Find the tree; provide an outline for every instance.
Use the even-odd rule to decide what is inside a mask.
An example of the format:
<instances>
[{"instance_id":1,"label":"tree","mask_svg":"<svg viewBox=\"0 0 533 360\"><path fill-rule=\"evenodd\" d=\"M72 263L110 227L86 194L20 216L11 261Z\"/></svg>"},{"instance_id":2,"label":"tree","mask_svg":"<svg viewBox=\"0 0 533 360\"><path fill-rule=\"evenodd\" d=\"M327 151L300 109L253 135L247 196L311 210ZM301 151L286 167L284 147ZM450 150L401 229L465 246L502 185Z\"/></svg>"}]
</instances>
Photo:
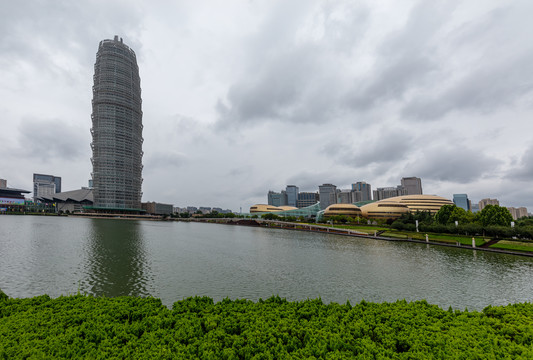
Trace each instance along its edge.
<instances>
[{"instance_id":1,"label":"tree","mask_svg":"<svg viewBox=\"0 0 533 360\"><path fill-rule=\"evenodd\" d=\"M440 209L435 215L435 221L439 224L446 225L448 222L456 205L443 205Z\"/></svg>"},{"instance_id":2,"label":"tree","mask_svg":"<svg viewBox=\"0 0 533 360\"><path fill-rule=\"evenodd\" d=\"M271 213L269 213L261 215L262 220L263 219L270 220L278 220L279 218L279 216L275 214Z\"/></svg>"},{"instance_id":3,"label":"tree","mask_svg":"<svg viewBox=\"0 0 533 360\"><path fill-rule=\"evenodd\" d=\"M507 208L496 205L487 205L477 215L476 220L480 222L484 227L494 225L506 226L510 226L510 224L513 220L512 216Z\"/></svg>"},{"instance_id":4,"label":"tree","mask_svg":"<svg viewBox=\"0 0 533 360\"><path fill-rule=\"evenodd\" d=\"M457 221L460 224L464 224L469 222L467 216L467 211L462 208L454 205L454 207L450 215L448 220L448 224L453 224Z\"/></svg>"}]
</instances>

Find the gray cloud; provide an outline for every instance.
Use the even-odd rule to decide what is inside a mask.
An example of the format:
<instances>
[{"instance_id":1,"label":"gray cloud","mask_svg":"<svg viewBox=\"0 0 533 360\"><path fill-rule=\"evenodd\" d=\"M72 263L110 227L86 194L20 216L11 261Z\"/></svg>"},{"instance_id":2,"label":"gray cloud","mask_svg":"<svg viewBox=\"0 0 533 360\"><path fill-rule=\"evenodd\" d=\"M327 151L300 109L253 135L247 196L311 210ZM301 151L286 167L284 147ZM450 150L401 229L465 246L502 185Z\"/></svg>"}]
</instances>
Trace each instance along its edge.
<instances>
[{"instance_id":1,"label":"gray cloud","mask_svg":"<svg viewBox=\"0 0 533 360\"><path fill-rule=\"evenodd\" d=\"M376 133L374 138L369 144L360 144L358 148L354 150L354 155L347 159L354 166L361 167L373 164L385 165L405 160L412 149L413 135L406 131L400 130L387 130L382 133Z\"/></svg>"},{"instance_id":2,"label":"gray cloud","mask_svg":"<svg viewBox=\"0 0 533 360\"><path fill-rule=\"evenodd\" d=\"M480 151L467 148L451 148L437 147L421 151L418 160L410 163L405 166L405 171L423 178L431 180L454 182L462 184L478 180L482 178L485 174L491 174L491 176L498 172L501 165L501 161L487 156Z\"/></svg>"},{"instance_id":3,"label":"gray cloud","mask_svg":"<svg viewBox=\"0 0 533 360\"><path fill-rule=\"evenodd\" d=\"M331 3L326 5L316 13L307 5L301 4L296 10L295 17L287 17L285 5L273 12L270 19L266 21L250 47L252 55L245 66L246 71L242 79L232 84L227 95L227 102L219 100L216 106L219 116L219 127L230 125L268 121L280 121L298 123L326 123L341 115L343 111L338 105L339 92L343 89L344 75L342 71L342 62L351 56L350 52L358 43L358 35L364 33L364 26L368 18L368 9L360 7L349 7L341 3L334 7ZM306 15L313 20L312 24L322 31L318 36L307 38L299 38L300 25L294 19L303 19ZM345 17L339 19L335 14L341 9L346 11Z\"/></svg>"},{"instance_id":4,"label":"gray cloud","mask_svg":"<svg viewBox=\"0 0 533 360\"><path fill-rule=\"evenodd\" d=\"M60 76L67 79L73 76L79 64L83 64L80 68L84 69L86 65L93 63L98 43L103 37L110 38L115 34L119 34L128 38L130 44L138 50L142 47L138 41L142 13L138 6L129 2L111 2L98 0L94 2L59 2L47 3L44 7L36 6L35 2L6 3L0 17L0 52L0 66L5 70L29 66L38 71L49 72L51 76ZM94 44L90 48L85 44Z\"/></svg>"},{"instance_id":5,"label":"gray cloud","mask_svg":"<svg viewBox=\"0 0 533 360\"><path fill-rule=\"evenodd\" d=\"M187 155L181 153L173 152L170 150L167 152L153 152L144 158L143 162L145 165L144 169L148 173L153 172L160 169L170 170L172 168L179 168L184 166L188 161Z\"/></svg>"},{"instance_id":6,"label":"gray cloud","mask_svg":"<svg viewBox=\"0 0 533 360\"><path fill-rule=\"evenodd\" d=\"M452 61L441 57L440 62L447 65L439 74L441 87L433 86L435 91L424 91L407 103L402 112L405 117L421 120L434 120L454 111L465 111L485 113L509 106L533 90L533 82L529 80L533 75L533 44L523 44L520 39L524 33L529 33L533 28L528 16L533 10L532 3L518 1L501 8L495 9L480 18L465 24L450 34L448 48L455 53ZM456 63L462 63L464 67L456 69L450 68Z\"/></svg>"},{"instance_id":7,"label":"gray cloud","mask_svg":"<svg viewBox=\"0 0 533 360\"><path fill-rule=\"evenodd\" d=\"M427 79L439 68L435 54L435 40L439 31L444 26L454 5L445 7L441 1L431 2L420 1L411 11L404 27L398 31L390 34L379 47L376 62L370 73L359 79L354 79L355 84L352 90L348 92L346 99L348 106L357 111L366 111L384 102L394 101L403 101L409 90L427 83Z\"/></svg>"},{"instance_id":8,"label":"gray cloud","mask_svg":"<svg viewBox=\"0 0 533 360\"><path fill-rule=\"evenodd\" d=\"M529 146L529 148L525 151L520 160L515 166L511 168L506 177L509 179L514 180L529 181L533 180L533 146Z\"/></svg>"},{"instance_id":9,"label":"gray cloud","mask_svg":"<svg viewBox=\"0 0 533 360\"><path fill-rule=\"evenodd\" d=\"M43 162L73 160L79 159L88 153L89 145L84 134L85 130L71 125L60 119L26 119L19 127L19 139L17 152L24 155Z\"/></svg>"}]
</instances>

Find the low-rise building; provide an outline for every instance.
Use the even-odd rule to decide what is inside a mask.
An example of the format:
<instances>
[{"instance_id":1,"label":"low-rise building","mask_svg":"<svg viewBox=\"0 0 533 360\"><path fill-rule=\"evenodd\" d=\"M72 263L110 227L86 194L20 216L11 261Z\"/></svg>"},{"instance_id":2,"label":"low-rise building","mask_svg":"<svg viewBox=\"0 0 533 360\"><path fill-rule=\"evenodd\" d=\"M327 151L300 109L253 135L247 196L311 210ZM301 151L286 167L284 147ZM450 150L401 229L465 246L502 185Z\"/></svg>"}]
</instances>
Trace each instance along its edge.
<instances>
[{"instance_id":1,"label":"low-rise building","mask_svg":"<svg viewBox=\"0 0 533 360\"><path fill-rule=\"evenodd\" d=\"M507 207L507 208L511 214L514 220L516 220L526 216L528 216L527 208L523 207L516 208L514 207Z\"/></svg>"},{"instance_id":2,"label":"low-rise building","mask_svg":"<svg viewBox=\"0 0 533 360\"><path fill-rule=\"evenodd\" d=\"M387 187L377 188L377 189L373 191L373 199L376 201L383 200L389 198L405 195L407 195L407 190L401 186L397 186L395 187Z\"/></svg>"},{"instance_id":3,"label":"low-rise building","mask_svg":"<svg viewBox=\"0 0 533 360\"><path fill-rule=\"evenodd\" d=\"M36 200L43 203L54 203L57 212L84 212L86 207L93 207L93 189L87 188L81 188L81 189L57 193L43 195L37 198Z\"/></svg>"},{"instance_id":4,"label":"low-rise building","mask_svg":"<svg viewBox=\"0 0 533 360\"><path fill-rule=\"evenodd\" d=\"M31 192L26 190L21 189L11 188L7 187L7 180L2 179L0 186L0 212L13 211L24 211L25 203L25 195Z\"/></svg>"},{"instance_id":5,"label":"low-rise building","mask_svg":"<svg viewBox=\"0 0 533 360\"><path fill-rule=\"evenodd\" d=\"M146 211L146 213L153 215L169 215L173 213L174 208L172 204L166 204L154 202L146 202L141 204L142 209Z\"/></svg>"},{"instance_id":6,"label":"low-rise building","mask_svg":"<svg viewBox=\"0 0 533 360\"><path fill-rule=\"evenodd\" d=\"M486 198L479 201L479 211L482 211L485 206L490 205L499 205L499 201L496 199L495 199Z\"/></svg>"}]
</instances>

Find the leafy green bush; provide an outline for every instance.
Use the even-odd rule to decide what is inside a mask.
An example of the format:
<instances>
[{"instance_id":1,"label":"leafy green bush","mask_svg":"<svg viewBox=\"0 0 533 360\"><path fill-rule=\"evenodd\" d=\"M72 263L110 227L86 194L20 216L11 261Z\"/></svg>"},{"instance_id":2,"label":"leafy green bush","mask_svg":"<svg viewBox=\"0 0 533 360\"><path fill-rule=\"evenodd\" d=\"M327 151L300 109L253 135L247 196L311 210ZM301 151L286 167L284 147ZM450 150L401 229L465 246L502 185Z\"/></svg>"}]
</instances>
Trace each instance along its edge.
<instances>
[{"instance_id":1,"label":"leafy green bush","mask_svg":"<svg viewBox=\"0 0 533 360\"><path fill-rule=\"evenodd\" d=\"M45 295L27 299L5 299L0 301L0 358L199 358L206 359L331 358L396 358L403 359L450 358L533 358L533 305L527 303L497 307L489 307L480 312L443 310L424 301L374 304L363 301L356 305L325 304L319 299L291 303L277 296L258 302L226 299L218 303L207 297L195 297L176 302L171 310L162 305L159 299L126 297L112 298L97 298L78 295L53 299Z\"/></svg>"}]
</instances>

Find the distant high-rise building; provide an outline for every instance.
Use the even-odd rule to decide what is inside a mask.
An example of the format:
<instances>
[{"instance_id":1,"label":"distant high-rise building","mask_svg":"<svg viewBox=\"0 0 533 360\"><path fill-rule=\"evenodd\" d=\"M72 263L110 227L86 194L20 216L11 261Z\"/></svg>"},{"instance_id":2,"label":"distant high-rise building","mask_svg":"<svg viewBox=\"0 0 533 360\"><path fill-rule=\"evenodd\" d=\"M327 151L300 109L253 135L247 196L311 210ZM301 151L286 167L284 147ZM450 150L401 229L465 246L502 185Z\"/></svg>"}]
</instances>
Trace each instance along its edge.
<instances>
[{"instance_id":1,"label":"distant high-rise building","mask_svg":"<svg viewBox=\"0 0 533 360\"><path fill-rule=\"evenodd\" d=\"M471 211L471 203L469 199L468 198L467 194L454 194L453 197L453 201L456 206L462 208L466 211Z\"/></svg>"},{"instance_id":2,"label":"distant high-rise building","mask_svg":"<svg viewBox=\"0 0 533 360\"><path fill-rule=\"evenodd\" d=\"M131 210L136 211L141 209L142 163L143 152L141 90L139 72L135 52L115 36L113 40L104 40L100 42L94 67L94 78L92 109L92 141L91 145L93 170L92 175L94 191L94 208L101 210Z\"/></svg>"},{"instance_id":3,"label":"distant high-rise building","mask_svg":"<svg viewBox=\"0 0 533 360\"><path fill-rule=\"evenodd\" d=\"M407 195L407 190L401 186L396 186L398 187L389 187L377 188L377 189L373 191L373 200L377 201L389 198L398 196Z\"/></svg>"},{"instance_id":4,"label":"distant high-rise building","mask_svg":"<svg viewBox=\"0 0 533 360\"><path fill-rule=\"evenodd\" d=\"M287 200L287 204L288 206L297 207L297 205L299 189L297 186L293 185L287 185L286 188Z\"/></svg>"},{"instance_id":5,"label":"distant high-rise building","mask_svg":"<svg viewBox=\"0 0 533 360\"><path fill-rule=\"evenodd\" d=\"M7 180L5 179L0 179L0 189L4 189L7 188Z\"/></svg>"},{"instance_id":6,"label":"distant high-rise building","mask_svg":"<svg viewBox=\"0 0 533 360\"><path fill-rule=\"evenodd\" d=\"M350 204L354 202L353 200L352 191L353 190L342 190L342 189L339 191L337 191L337 201L335 201L339 204Z\"/></svg>"},{"instance_id":7,"label":"distant high-rise building","mask_svg":"<svg viewBox=\"0 0 533 360\"><path fill-rule=\"evenodd\" d=\"M357 182L353 184L352 185L352 190L361 192L361 200L356 200L359 201L368 201L372 200L372 194L371 185L365 182Z\"/></svg>"},{"instance_id":8,"label":"distant high-rise building","mask_svg":"<svg viewBox=\"0 0 533 360\"><path fill-rule=\"evenodd\" d=\"M405 177L401 179L401 186L406 190L406 194L401 194L404 195L414 195L423 194L422 190L421 179L417 177Z\"/></svg>"},{"instance_id":9,"label":"distant high-rise building","mask_svg":"<svg viewBox=\"0 0 533 360\"><path fill-rule=\"evenodd\" d=\"M37 174L33 173L33 186L34 200L43 196L48 196L52 195L56 193L61 193L61 177L53 176L54 175Z\"/></svg>"},{"instance_id":10,"label":"distant high-rise building","mask_svg":"<svg viewBox=\"0 0 533 360\"><path fill-rule=\"evenodd\" d=\"M283 206L287 205L287 195L286 191L277 192L271 191L269 191L267 195L267 203L268 205L277 206Z\"/></svg>"},{"instance_id":11,"label":"distant high-rise building","mask_svg":"<svg viewBox=\"0 0 533 360\"><path fill-rule=\"evenodd\" d=\"M507 207L507 208L511 214L514 220L516 220L526 216L528 216L527 208L523 207L516 208L514 207Z\"/></svg>"},{"instance_id":12,"label":"distant high-rise building","mask_svg":"<svg viewBox=\"0 0 533 360\"><path fill-rule=\"evenodd\" d=\"M486 198L479 201L479 211L482 211L485 206L490 205L499 205L499 201L496 199L495 199Z\"/></svg>"},{"instance_id":13,"label":"distant high-rise building","mask_svg":"<svg viewBox=\"0 0 533 360\"><path fill-rule=\"evenodd\" d=\"M331 184L324 184L319 186L319 190L320 206L322 210L327 208L329 205L334 204L337 202L337 189L335 185Z\"/></svg>"},{"instance_id":14,"label":"distant high-rise building","mask_svg":"<svg viewBox=\"0 0 533 360\"><path fill-rule=\"evenodd\" d=\"M298 195L298 199L297 206L298 208L302 208L316 204L319 200L319 196L318 193L306 192L299 192Z\"/></svg>"}]
</instances>

